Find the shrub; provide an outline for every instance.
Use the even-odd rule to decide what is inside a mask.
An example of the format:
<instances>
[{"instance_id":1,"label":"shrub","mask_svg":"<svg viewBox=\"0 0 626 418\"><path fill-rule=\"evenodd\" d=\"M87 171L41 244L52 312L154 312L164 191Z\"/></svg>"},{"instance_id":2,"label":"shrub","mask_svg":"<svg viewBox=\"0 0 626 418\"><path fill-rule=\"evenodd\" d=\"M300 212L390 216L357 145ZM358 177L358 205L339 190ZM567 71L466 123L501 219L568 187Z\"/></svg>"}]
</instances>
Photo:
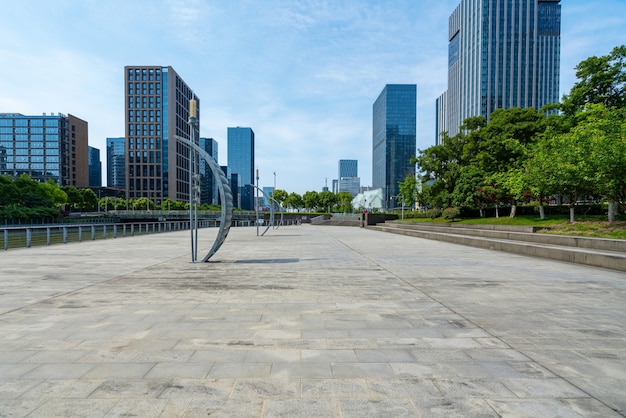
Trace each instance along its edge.
<instances>
[{"instance_id":1,"label":"shrub","mask_svg":"<svg viewBox=\"0 0 626 418\"><path fill-rule=\"evenodd\" d=\"M426 211L427 216L431 218L431 219L435 219L441 216L442 215L442 211L441 210L436 208L433 208Z\"/></svg>"},{"instance_id":2,"label":"shrub","mask_svg":"<svg viewBox=\"0 0 626 418\"><path fill-rule=\"evenodd\" d=\"M449 221L453 221L456 218L460 217L460 209L455 207L452 207L444 209L442 214L445 219Z\"/></svg>"}]
</instances>

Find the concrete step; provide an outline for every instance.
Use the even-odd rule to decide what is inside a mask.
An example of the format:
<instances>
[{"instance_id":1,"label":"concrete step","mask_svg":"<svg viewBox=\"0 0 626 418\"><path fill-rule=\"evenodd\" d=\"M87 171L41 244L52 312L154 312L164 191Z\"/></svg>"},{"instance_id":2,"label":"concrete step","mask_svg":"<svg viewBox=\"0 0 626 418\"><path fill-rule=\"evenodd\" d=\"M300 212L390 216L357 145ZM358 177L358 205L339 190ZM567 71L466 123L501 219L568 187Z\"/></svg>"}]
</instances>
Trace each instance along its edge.
<instances>
[{"instance_id":1,"label":"concrete step","mask_svg":"<svg viewBox=\"0 0 626 418\"><path fill-rule=\"evenodd\" d=\"M617 270L626 272L626 244L624 240L563 236L525 232L517 232L488 229L452 227L441 225L395 222L388 222L374 226L368 226L368 229L448 242L482 248L509 252L527 256L538 257Z\"/></svg>"}]
</instances>

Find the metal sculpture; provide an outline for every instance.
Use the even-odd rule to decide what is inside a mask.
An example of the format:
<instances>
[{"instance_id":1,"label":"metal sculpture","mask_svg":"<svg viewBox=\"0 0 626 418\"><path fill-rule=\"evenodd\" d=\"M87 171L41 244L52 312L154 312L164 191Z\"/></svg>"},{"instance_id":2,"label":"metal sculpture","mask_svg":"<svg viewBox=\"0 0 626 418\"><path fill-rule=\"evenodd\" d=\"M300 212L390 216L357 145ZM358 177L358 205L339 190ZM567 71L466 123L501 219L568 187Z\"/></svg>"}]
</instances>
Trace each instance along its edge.
<instances>
[{"instance_id":1,"label":"metal sculpture","mask_svg":"<svg viewBox=\"0 0 626 418\"><path fill-rule=\"evenodd\" d=\"M211 249L207 254L200 262L207 262L219 249L225 240L229 232L232 223L233 213L233 197L230 185L224 173L215 160L204 150L198 145L194 143L189 139L178 136L175 136L176 139L188 146L194 151L198 153L206 162L213 173L214 178L220 179L216 181L218 187L221 203L220 227L214 243ZM194 237L192 232L192 262L198 262L196 253L197 249L197 233L194 241ZM191 160L195 160L194 155Z\"/></svg>"}]
</instances>

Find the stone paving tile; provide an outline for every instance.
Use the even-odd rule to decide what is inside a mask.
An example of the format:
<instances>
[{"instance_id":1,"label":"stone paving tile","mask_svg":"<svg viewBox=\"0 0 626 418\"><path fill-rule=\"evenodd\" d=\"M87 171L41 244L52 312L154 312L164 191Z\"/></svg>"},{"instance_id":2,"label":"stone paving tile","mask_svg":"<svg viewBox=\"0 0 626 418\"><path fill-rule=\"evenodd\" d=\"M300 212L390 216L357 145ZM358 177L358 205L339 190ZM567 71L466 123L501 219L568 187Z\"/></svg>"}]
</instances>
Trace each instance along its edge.
<instances>
[{"instance_id":1,"label":"stone paving tile","mask_svg":"<svg viewBox=\"0 0 626 418\"><path fill-rule=\"evenodd\" d=\"M319 400L274 400L270 399L265 404L263 411L263 417L268 418L278 418L282 417L299 418L308 418L312 417L325 418L333 418L339 416L339 407L337 401Z\"/></svg>"},{"instance_id":2,"label":"stone paving tile","mask_svg":"<svg viewBox=\"0 0 626 418\"><path fill-rule=\"evenodd\" d=\"M365 400L370 398L371 394L366 379L302 379L302 399L358 399Z\"/></svg>"},{"instance_id":3,"label":"stone paving tile","mask_svg":"<svg viewBox=\"0 0 626 418\"><path fill-rule=\"evenodd\" d=\"M562 400L558 399L530 399L514 400L508 399L504 400L490 399L486 402L501 416L513 416L536 417L542 416L561 417L581 416L573 406Z\"/></svg>"},{"instance_id":4,"label":"stone paving tile","mask_svg":"<svg viewBox=\"0 0 626 418\"><path fill-rule=\"evenodd\" d=\"M102 380L71 379L53 379L51 380L46 380L40 383L23 393L19 398L28 399L41 399L60 398L58 399L69 398L82 399L86 398L105 382Z\"/></svg>"},{"instance_id":5,"label":"stone paving tile","mask_svg":"<svg viewBox=\"0 0 626 418\"><path fill-rule=\"evenodd\" d=\"M345 363L332 363L331 365L333 377L341 379L344 378L390 378L395 377L395 373L388 363Z\"/></svg>"},{"instance_id":6,"label":"stone paving tile","mask_svg":"<svg viewBox=\"0 0 626 418\"><path fill-rule=\"evenodd\" d=\"M111 399L56 399L46 401L40 406L29 414L29 416L38 417L78 417L76 416L102 417L106 416L107 412L117 403L117 400Z\"/></svg>"},{"instance_id":7,"label":"stone paving tile","mask_svg":"<svg viewBox=\"0 0 626 418\"><path fill-rule=\"evenodd\" d=\"M412 401L420 415L418 416L427 417L454 417L463 418L467 417L480 418L493 418L500 417L485 400L478 398L464 398L460 399L440 398L417 398Z\"/></svg>"},{"instance_id":8,"label":"stone paving tile","mask_svg":"<svg viewBox=\"0 0 626 418\"><path fill-rule=\"evenodd\" d=\"M4 418L7 417L26 417L39 407L47 401L43 400L9 400L0 398L0 417Z\"/></svg>"},{"instance_id":9,"label":"stone paving tile","mask_svg":"<svg viewBox=\"0 0 626 418\"><path fill-rule=\"evenodd\" d=\"M406 400L400 400L397 399L393 400L340 400L341 418L374 418L379 417L414 418L418 416L416 409L410 401Z\"/></svg>"},{"instance_id":10,"label":"stone paving tile","mask_svg":"<svg viewBox=\"0 0 626 418\"><path fill-rule=\"evenodd\" d=\"M258 399L272 399L276 400L285 399L301 399L301 379L285 379L269 378L267 379L237 379L231 394L230 399L237 399L245 400Z\"/></svg>"},{"instance_id":11,"label":"stone paving tile","mask_svg":"<svg viewBox=\"0 0 626 418\"><path fill-rule=\"evenodd\" d=\"M255 237L249 229L235 229L210 264L191 264L186 255L188 235L183 232L133 239L11 251L11 263L1 263L6 254L0 253L0 324L0 416L44 416L67 413L82 416L240 417L296 416L507 416L618 416L626 410L626 332L625 327L626 275L606 270L511 255L355 228L301 226L273 231L272 237Z\"/></svg>"}]
</instances>

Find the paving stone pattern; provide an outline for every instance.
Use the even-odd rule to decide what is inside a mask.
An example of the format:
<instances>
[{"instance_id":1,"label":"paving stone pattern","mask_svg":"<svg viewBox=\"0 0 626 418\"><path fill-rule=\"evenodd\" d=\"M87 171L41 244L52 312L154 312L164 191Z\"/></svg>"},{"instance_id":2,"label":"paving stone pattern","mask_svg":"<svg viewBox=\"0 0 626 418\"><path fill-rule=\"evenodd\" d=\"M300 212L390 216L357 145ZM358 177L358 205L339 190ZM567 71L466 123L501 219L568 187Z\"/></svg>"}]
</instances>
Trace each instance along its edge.
<instances>
[{"instance_id":1,"label":"paving stone pattern","mask_svg":"<svg viewBox=\"0 0 626 418\"><path fill-rule=\"evenodd\" d=\"M270 230L264 237L256 236L256 228L235 228L210 263L190 264L188 233L180 232L0 252L0 417L454 417L618 417L626 415L626 275L620 272L526 257L351 227L301 225ZM213 239L202 241L209 248Z\"/></svg>"}]
</instances>

